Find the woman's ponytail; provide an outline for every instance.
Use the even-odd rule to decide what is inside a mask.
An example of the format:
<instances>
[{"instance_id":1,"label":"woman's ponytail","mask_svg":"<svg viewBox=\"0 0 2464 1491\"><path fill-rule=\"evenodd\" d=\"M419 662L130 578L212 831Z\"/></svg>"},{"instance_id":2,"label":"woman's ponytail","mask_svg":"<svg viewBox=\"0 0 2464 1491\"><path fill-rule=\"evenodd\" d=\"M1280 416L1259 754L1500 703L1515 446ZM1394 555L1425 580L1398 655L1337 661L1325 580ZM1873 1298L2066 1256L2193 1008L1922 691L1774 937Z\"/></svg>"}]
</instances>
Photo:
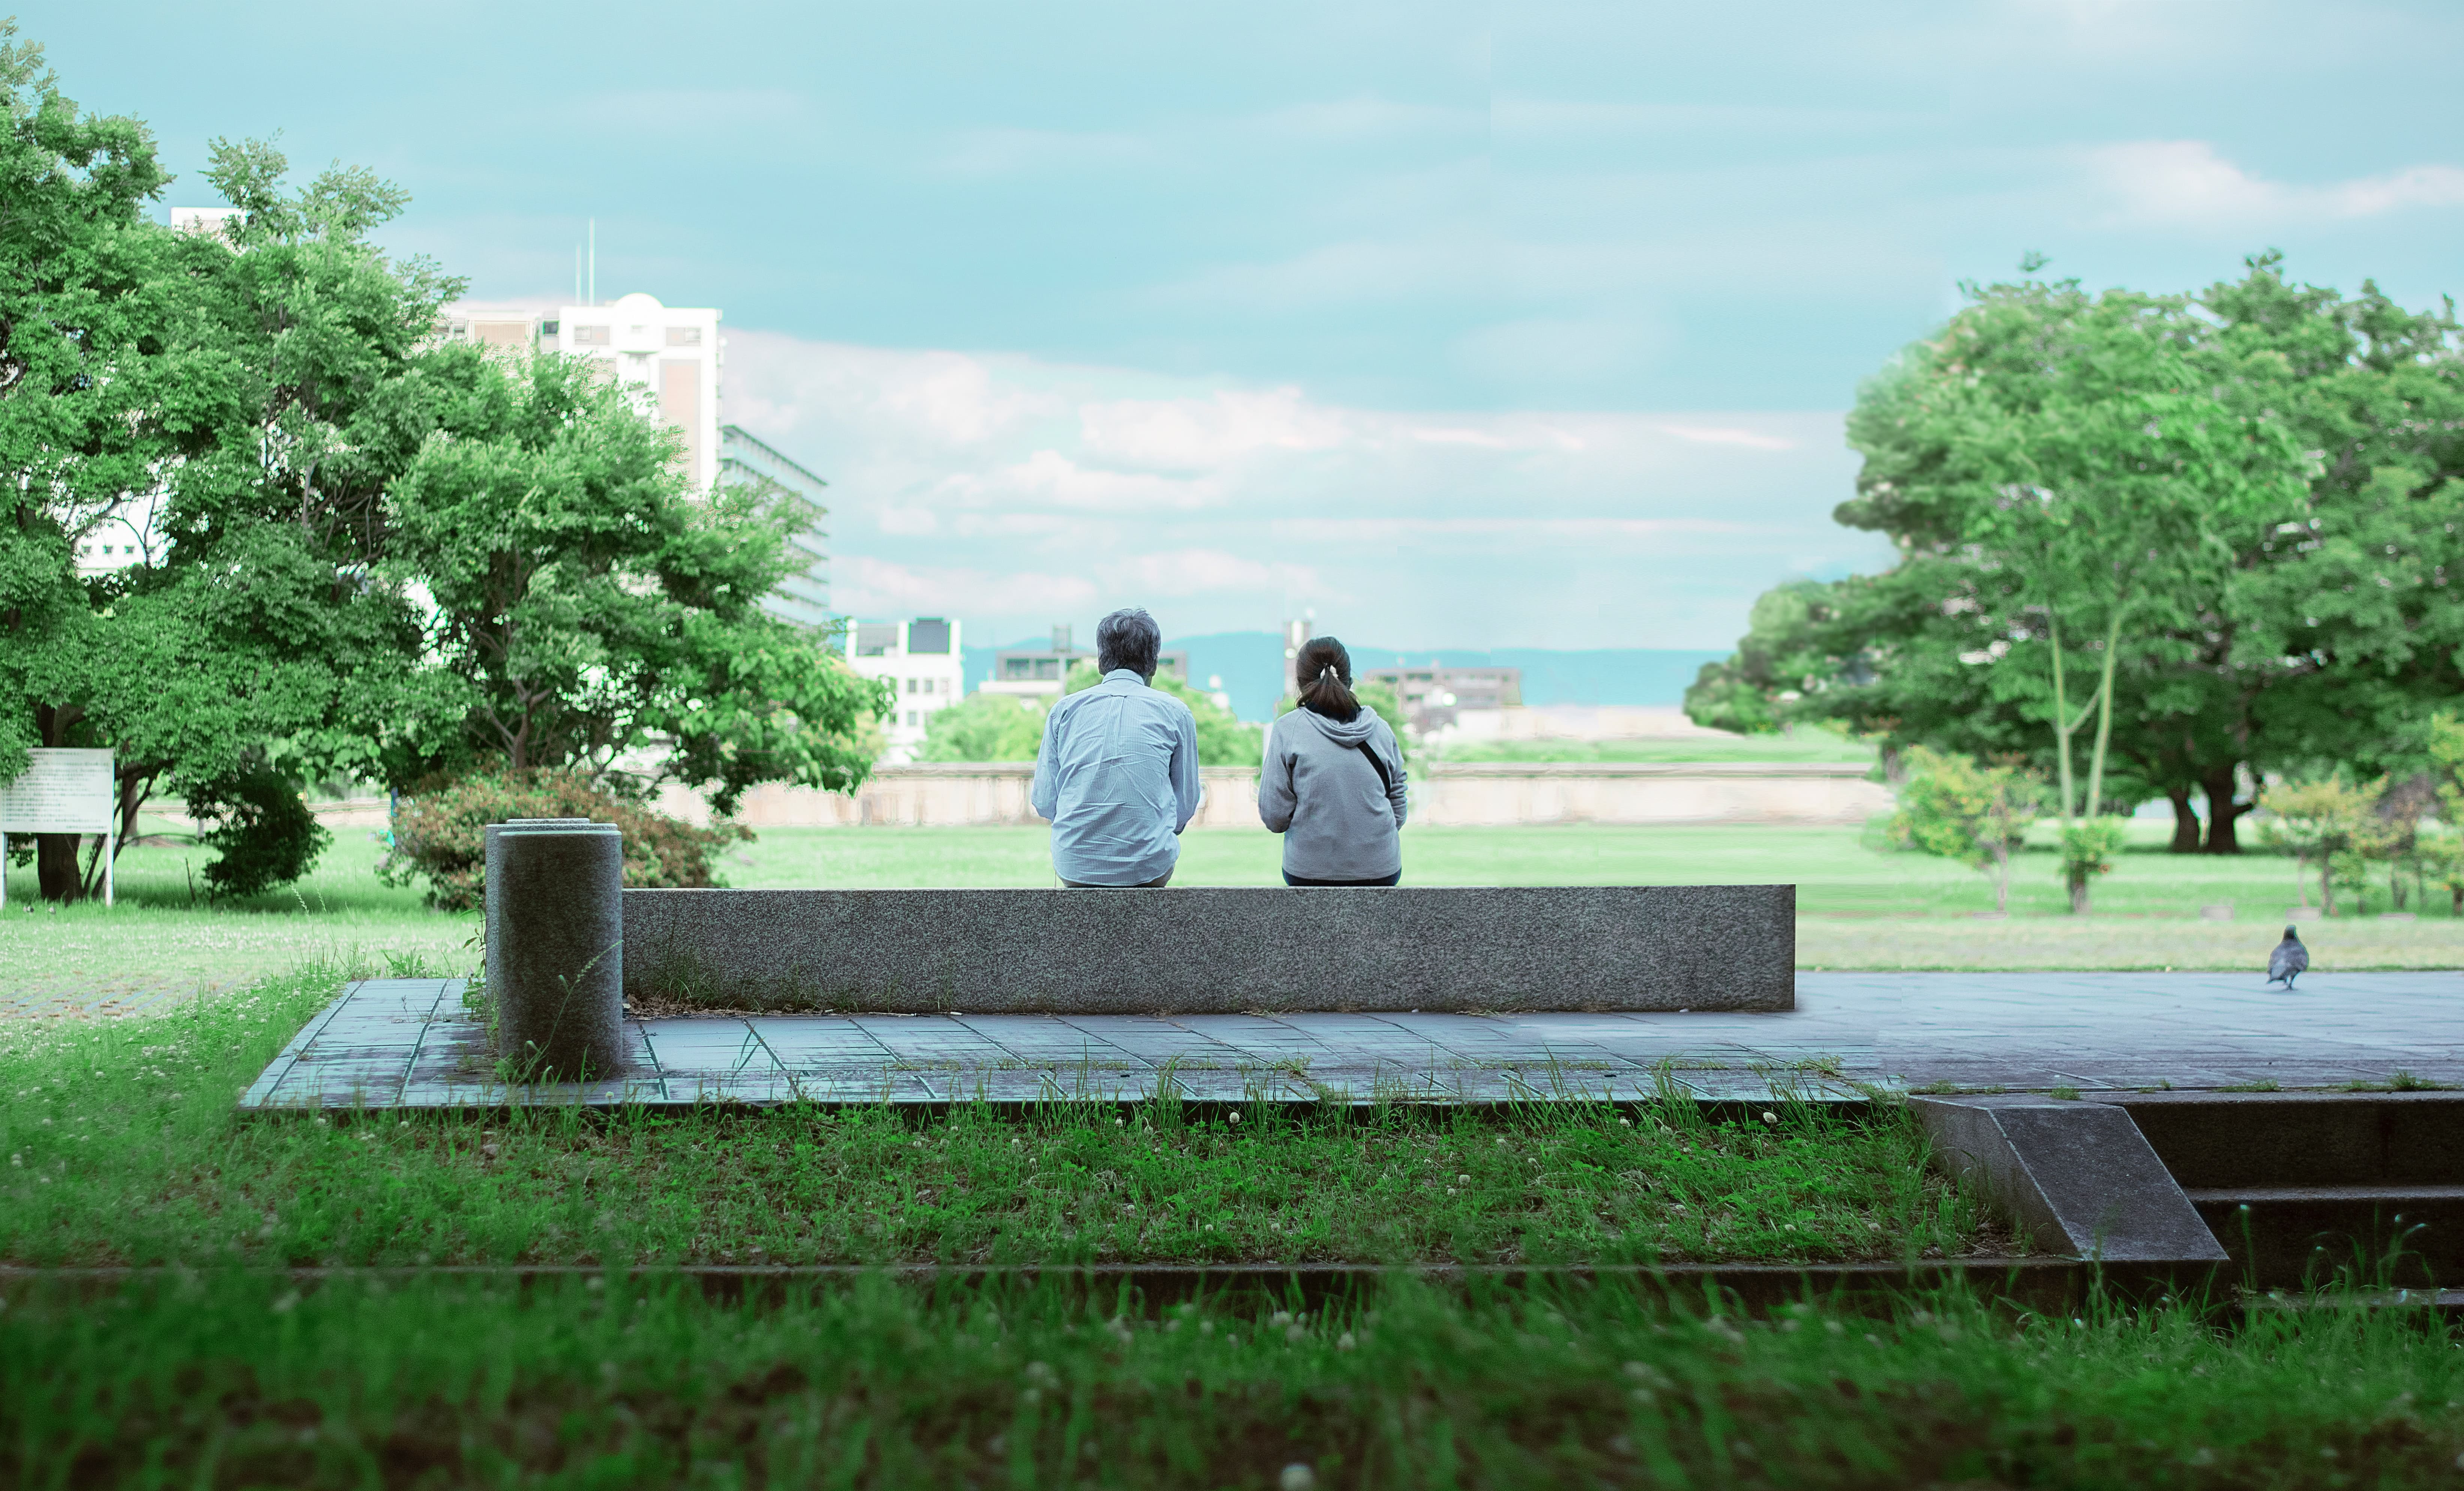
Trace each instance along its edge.
<instances>
[{"instance_id":1,"label":"woman's ponytail","mask_svg":"<svg viewBox=\"0 0 2464 1491\"><path fill-rule=\"evenodd\" d=\"M1311 712L1346 724L1357 717L1361 706L1349 685L1351 667L1348 653L1340 642L1328 636L1309 640L1300 650L1295 665L1299 702Z\"/></svg>"}]
</instances>

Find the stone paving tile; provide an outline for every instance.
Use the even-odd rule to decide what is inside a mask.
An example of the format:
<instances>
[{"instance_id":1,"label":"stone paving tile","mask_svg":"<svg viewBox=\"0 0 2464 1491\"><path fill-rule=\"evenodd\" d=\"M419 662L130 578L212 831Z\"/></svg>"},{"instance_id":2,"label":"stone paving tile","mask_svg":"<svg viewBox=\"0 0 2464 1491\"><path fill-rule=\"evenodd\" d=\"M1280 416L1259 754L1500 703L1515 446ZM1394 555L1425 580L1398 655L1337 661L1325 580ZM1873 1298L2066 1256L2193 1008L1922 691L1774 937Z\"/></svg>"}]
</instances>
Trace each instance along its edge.
<instances>
[{"instance_id":1,"label":"stone paving tile","mask_svg":"<svg viewBox=\"0 0 2464 1491\"><path fill-rule=\"evenodd\" d=\"M844 1017L684 1018L632 1023L638 1072L623 1083L526 1090L517 1102L1053 1101L1146 1097L1166 1079L1191 1099L1235 1101L1264 1096L1488 1100L1586 1095L1647 1096L1663 1078L1701 1097L1767 1102L1776 1090L1842 1098L1864 1085L2013 1088L2212 1088L2271 1082L2288 1089L2384 1082L2399 1068L2437 1083L2464 1083L2464 979L2451 974L2314 976L2293 996L2232 975L1806 975L1798 976L1799 1010L1783 1014L1357 1015ZM248 1108L506 1102L486 1073L477 1022L460 1007L461 981L391 979L352 983L290 1043L241 1102Z\"/></svg>"}]
</instances>

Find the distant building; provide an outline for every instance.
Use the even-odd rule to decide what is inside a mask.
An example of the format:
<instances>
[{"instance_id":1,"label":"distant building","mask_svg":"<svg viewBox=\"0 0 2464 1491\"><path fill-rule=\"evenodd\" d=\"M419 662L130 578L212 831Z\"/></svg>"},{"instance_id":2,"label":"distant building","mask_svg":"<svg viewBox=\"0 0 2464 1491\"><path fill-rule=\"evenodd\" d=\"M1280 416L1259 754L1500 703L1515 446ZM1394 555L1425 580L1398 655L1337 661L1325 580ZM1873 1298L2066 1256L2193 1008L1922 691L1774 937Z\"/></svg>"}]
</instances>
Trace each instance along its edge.
<instances>
[{"instance_id":1,"label":"distant building","mask_svg":"<svg viewBox=\"0 0 2464 1491\"><path fill-rule=\"evenodd\" d=\"M639 390L647 406L684 434L682 464L695 491L708 492L717 480L721 456L718 412L722 342L717 333L721 313L714 308L670 308L647 294L634 293L605 306L561 306L551 312L538 306L463 302L448 307L441 332L447 340L470 340L485 345L555 351L588 357L606 364L621 383Z\"/></svg>"},{"instance_id":2,"label":"distant building","mask_svg":"<svg viewBox=\"0 0 2464 1491\"><path fill-rule=\"evenodd\" d=\"M1497 710L1521 704L1519 668L1452 668L1437 665L1397 667L1366 670L1359 677L1385 684L1397 692L1410 728L1423 734L1452 725L1461 712L1467 710Z\"/></svg>"},{"instance_id":3,"label":"distant building","mask_svg":"<svg viewBox=\"0 0 2464 1491\"><path fill-rule=\"evenodd\" d=\"M1059 697L1064 691L1070 665L1082 661L1093 666L1098 656L1093 650L1074 647L1070 626L1055 625L1048 647L1022 647L1000 649L995 655L991 676L979 688L981 692ZM1184 651L1165 651L1158 655L1157 675L1188 682L1188 654Z\"/></svg>"},{"instance_id":4,"label":"distant building","mask_svg":"<svg viewBox=\"0 0 2464 1491\"><path fill-rule=\"evenodd\" d=\"M228 242L230 237L229 223L231 219L241 216L241 209L229 207L172 207L169 211L169 225L174 230L202 232L224 238Z\"/></svg>"},{"instance_id":5,"label":"distant building","mask_svg":"<svg viewBox=\"0 0 2464 1491\"><path fill-rule=\"evenodd\" d=\"M919 618L910 621L853 622L845 640L850 665L861 677L890 679L899 694L886 728L891 762L912 760L924 740L930 714L959 701L963 685L963 660L960 623L939 618Z\"/></svg>"},{"instance_id":6,"label":"distant building","mask_svg":"<svg viewBox=\"0 0 2464 1491\"><path fill-rule=\"evenodd\" d=\"M767 481L796 496L810 510L811 524L790 539L811 562L800 573L787 578L764 606L784 619L810 626L829 625L827 508L822 500L827 482L799 463L734 424L720 427L720 482Z\"/></svg>"}]
</instances>

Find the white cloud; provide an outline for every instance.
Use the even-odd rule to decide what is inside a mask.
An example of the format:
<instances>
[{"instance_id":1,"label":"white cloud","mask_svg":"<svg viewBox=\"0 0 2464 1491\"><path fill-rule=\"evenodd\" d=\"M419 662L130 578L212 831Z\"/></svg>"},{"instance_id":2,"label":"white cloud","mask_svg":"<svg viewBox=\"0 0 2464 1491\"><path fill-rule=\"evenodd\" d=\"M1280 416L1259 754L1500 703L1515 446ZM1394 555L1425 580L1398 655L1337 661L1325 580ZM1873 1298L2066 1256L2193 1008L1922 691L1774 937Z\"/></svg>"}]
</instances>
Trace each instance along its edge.
<instances>
[{"instance_id":1,"label":"white cloud","mask_svg":"<svg viewBox=\"0 0 2464 1491\"><path fill-rule=\"evenodd\" d=\"M1193 548L1133 556L1107 566L1108 577L1117 585L1158 596L1175 597L1231 591L1309 590L1319 588L1318 571L1306 565L1250 559L1218 549Z\"/></svg>"},{"instance_id":2,"label":"white cloud","mask_svg":"<svg viewBox=\"0 0 2464 1491\"><path fill-rule=\"evenodd\" d=\"M895 351L732 331L727 415L828 478L835 510L833 603L852 615L953 615L979 640L1008 641L1146 599L1176 635L1269 629L1306 605L1366 646L1726 646L1742 628L1751 600L1809 551L1834 550L1833 565L1887 563L1887 544L1830 529L1828 512L1854 482L1837 413L1380 409L1316 402L1304 390L984 354Z\"/></svg>"},{"instance_id":3,"label":"white cloud","mask_svg":"<svg viewBox=\"0 0 2464 1491\"><path fill-rule=\"evenodd\" d=\"M1796 442L1787 437L1738 428L1662 425L1656 427L1660 432L1692 443L1733 446L1766 450L1789 450L1796 448Z\"/></svg>"},{"instance_id":4,"label":"white cloud","mask_svg":"<svg viewBox=\"0 0 2464 1491\"><path fill-rule=\"evenodd\" d=\"M1278 520L1271 525L1275 537L1302 542L1387 543L1433 537L1508 538L1555 543L1591 543L1604 540L1663 538L1675 537L1761 537L1786 531L1768 525L1702 518L1566 518L1466 516L1441 518L1309 518Z\"/></svg>"},{"instance_id":5,"label":"white cloud","mask_svg":"<svg viewBox=\"0 0 2464 1491\"><path fill-rule=\"evenodd\" d=\"M1294 386L1263 391L1219 390L1210 398L1117 401L1087 404L1080 411L1083 439L1089 452L1118 461L1171 470L1201 469L1236 460L1261 450L1319 450L1338 446L1348 437L1345 423L1339 412L1310 405Z\"/></svg>"},{"instance_id":6,"label":"white cloud","mask_svg":"<svg viewBox=\"0 0 2464 1491\"><path fill-rule=\"evenodd\" d=\"M971 568L914 567L869 556L838 558L834 566L834 602L841 610L856 615L949 614L965 616L1067 614L1096 604L1100 594L1088 577L1028 571L999 573Z\"/></svg>"},{"instance_id":7,"label":"white cloud","mask_svg":"<svg viewBox=\"0 0 2464 1491\"><path fill-rule=\"evenodd\" d=\"M1206 505L1217 490L1212 480L1189 480L1142 472L1125 472L1082 465L1053 449L1037 449L1027 459L996 471L988 481L969 481L964 485L972 499L979 502L1010 494L1041 498L1071 508L1131 514L1162 510L1193 510Z\"/></svg>"},{"instance_id":8,"label":"white cloud","mask_svg":"<svg viewBox=\"0 0 2464 1491\"><path fill-rule=\"evenodd\" d=\"M882 509L877 516L877 526L883 534L899 537L928 537L937 532L941 526L938 515L928 508L910 506L894 506Z\"/></svg>"},{"instance_id":9,"label":"white cloud","mask_svg":"<svg viewBox=\"0 0 2464 1491\"><path fill-rule=\"evenodd\" d=\"M1560 428L1547 428L1526 429L1509 428L1485 428L1456 427L1422 427L1410 429L1411 438L1423 444L1470 447L1498 450L1552 449L1573 452L1585 449L1583 438Z\"/></svg>"},{"instance_id":10,"label":"white cloud","mask_svg":"<svg viewBox=\"0 0 2464 1491\"><path fill-rule=\"evenodd\" d=\"M2464 204L2464 168L2439 164L2414 165L2395 172L2314 186L2276 182L2248 172L2203 141L2146 141L2102 147L2088 153L2088 171L2111 202L2113 217L2133 222L2232 229L2329 218L2352 219L2417 207L2444 207Z\"/></svg>"}]
</instances>

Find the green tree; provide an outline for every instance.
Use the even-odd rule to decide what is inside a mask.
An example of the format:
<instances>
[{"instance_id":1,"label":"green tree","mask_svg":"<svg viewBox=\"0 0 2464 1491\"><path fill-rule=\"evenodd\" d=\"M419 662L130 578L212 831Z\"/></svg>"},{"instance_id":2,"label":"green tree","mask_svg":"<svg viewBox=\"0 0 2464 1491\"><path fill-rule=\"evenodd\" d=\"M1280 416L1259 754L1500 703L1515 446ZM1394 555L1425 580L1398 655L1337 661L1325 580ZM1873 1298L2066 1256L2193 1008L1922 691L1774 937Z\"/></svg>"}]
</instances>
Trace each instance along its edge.
<instances>
[{"instance_id":1,"label":"green tree","mask_svg":"<svg viewBox=\"0 0 2464 1491\"><path fill-rule=\"evenodd\" d=\"M279 834L294 813L260 811L270 779L349 773L368 760L370 731L418 633L401 595L368 580L371 496L385 474L337 432L398 377L452 285L420 266L398 272L363 237L402 198L363 173L333 170L296 195L281 188L281 157L266 148L216 143L209 180L243 211L229 237L173 232L143 215L165 181L145 128L133 120L83 118L11 27L0 29L0 85L10 112L0 139L0 449L14 478L9 523L0 524L0 777L16 773L30 745L106 747L117 756L123 844L146 797L165 787L230 809L213 841L237 849L252 833ZM59 900L90 892L99 858L79 868L73 837L42 835L34 847L42 894ZM77 563L85 544L144 547L138 562L90 571ZM299 860L253 853L254 875Z\"/></svg>"},{"instance_id":2,"label":"green tree","mask_svg":"<svg viewBox=\"0 0 2464 1491\"><path fill-rule=\"evenodd\" d=\"M432 353L397 426L427 422L404 473L385 490L384 574L424 589L434 605L424 645L429 664L405 700L419 705L387 738L386 767L398 783L474 769L574 768L643 794L669 780L703 789L723 817L753 783L776 780L847 792L870 771L863 726L891 706L886 684L858 677L834 651L829 635L776 619L759 602L803 562L791 542L804 516L762 487L730 485L694 496L677 467L678 437L583 361L549 355L514 360L468 346Z\"/></svg>"},{"instance_id":3,"label":"green tree","mask_svg":"<svg viewBox=\"0 0 2464 1491\"><path fill-rule=\"evenodd\" d=\"M1200 765L1258 767L1264 756L1264 736L1260 727L1243 722L1207 694L1167 674L1158 672L1150 686L1179 700L1190 708L1196 722ZM1103 675L1089 663L1080 662L1070 667L1065 692L1073 694L1100 683Z\"/></svg>"},{"instance_id":4,"label":"green tree","mask_svg":"<svg viewBox=\"0 0 2464 1491\"><path fill-rule=\"evenodd\" d=\"M2463 690L2464 613L2447 595L2464 560L2464 365L2453 315L2406 313L2366 284L2358 298L2286 283L2274 254L2197 297L2087 296L2072 286L2029 283L1984 290L1941 337L1908 349L1861 394L1850 436L1866 459L1843 522L1890 534L1901 559L1881 575L1790 586L1786 611L1760 615L1735 659L1707 670L1688 704L1713 722L1830 719L1896 750L1916 742L1997 758L2017 751L2058 778L2066 740L2092 720L2108 748L2093 811L2164 795L2176 812L2175 849L2236 852L2237 782L2261 773L2309 775L2342 763L2368 773L2418 770L2427 713ZM2193 797L2207 800L2204 839Z\"/></svg>"},{"instance_id":5,"label":"green tree","mask_svg":"<svg viewBox=\"0 0 2464 1491\"><path fill-rule=\"evenodd\" d=\"M979 691L926 715L926 739L917 756L923 761L947 762L1031 761L1036 758L1047 712L1038 697Z\"/></svg>"},{"instance_id":6,"label":"green tree","mask_svg":"<svg viewBox=\"0 0 2464 1491\"><path fill-rule=\"evenodd\" d=\"M2023 770L2007 765L1982 766L1968 756L1939 754L1920 745L1907 753L1907 776L1897 794L1897 809L1891 823L1893 836L1903 844L1959 861L1992 876L1998 913L2007 914L2011 856L2044 807L2044 784Z\"/></svg>"}]
</instances>

